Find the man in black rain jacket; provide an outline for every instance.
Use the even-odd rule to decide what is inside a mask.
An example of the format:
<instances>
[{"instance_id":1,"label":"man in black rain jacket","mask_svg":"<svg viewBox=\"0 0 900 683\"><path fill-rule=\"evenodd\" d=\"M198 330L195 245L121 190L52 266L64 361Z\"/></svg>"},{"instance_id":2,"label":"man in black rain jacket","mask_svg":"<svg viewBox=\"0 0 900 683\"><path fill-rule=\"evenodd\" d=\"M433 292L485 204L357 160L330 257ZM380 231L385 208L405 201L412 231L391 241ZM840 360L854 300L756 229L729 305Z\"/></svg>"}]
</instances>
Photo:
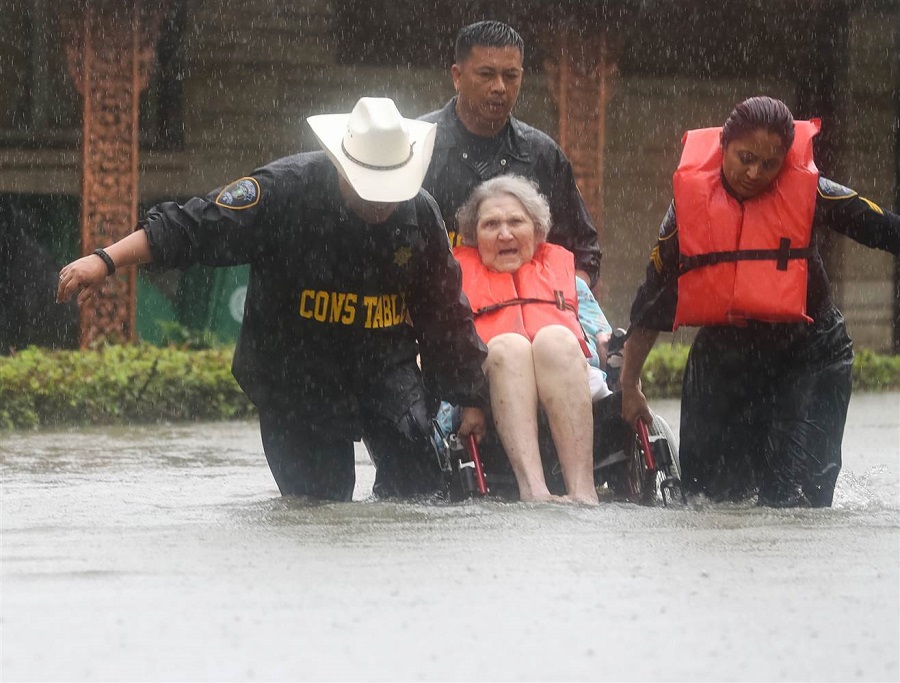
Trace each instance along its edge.
<instances>
[{"instance_id":1,"label":"man in black rain jacket","mask_svg":"<svg viewBox=\"0 0 900 683\"><path fill-rule=\"evenodd\" d=\"M424 115L419 119L438 124L433 158L422 186L435 198L440 207L452 241L456 245L456 212L468 197L473 188L488 179L503 174L515 174L534 180L550 205L552 220L548 241L566 248L574 254L578 275L593 287L599 276L601 252L597 242L597 233L576 185L571 165L561 149L548 135L514 118L511 113L517 99L523 75L524 41L514 29L500 22L486 21L463 27L457 36L455 62L451 71L457 95L442 109Z\"/></svg>"}]
</instances>

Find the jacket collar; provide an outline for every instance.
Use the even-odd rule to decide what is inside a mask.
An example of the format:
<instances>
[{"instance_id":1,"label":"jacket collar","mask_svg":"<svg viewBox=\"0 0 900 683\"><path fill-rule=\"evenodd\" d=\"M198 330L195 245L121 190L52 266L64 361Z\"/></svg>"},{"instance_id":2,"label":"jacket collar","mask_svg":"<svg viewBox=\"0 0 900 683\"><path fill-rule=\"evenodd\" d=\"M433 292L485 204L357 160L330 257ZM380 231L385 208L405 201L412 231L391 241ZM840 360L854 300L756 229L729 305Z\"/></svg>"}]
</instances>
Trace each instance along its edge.
<instances>
[{"instance_id":1,"label":"jacket collar","mask_svg":"<svg viewBox=\"0 0 900 683\"><path fill-rule=\"evenodd\" d=\"M453 97L440 112L437 120L438 126L435 144L435 149L451 149L460 145L460 141L457 126L462 126L455 112L457 97ZM519 160L527 162L531 156L524 143L524 135L523 124L514 117L510 115L508 125L499 133L504 137L502 147L505 152Z\"/></svg>"}]
</instances>

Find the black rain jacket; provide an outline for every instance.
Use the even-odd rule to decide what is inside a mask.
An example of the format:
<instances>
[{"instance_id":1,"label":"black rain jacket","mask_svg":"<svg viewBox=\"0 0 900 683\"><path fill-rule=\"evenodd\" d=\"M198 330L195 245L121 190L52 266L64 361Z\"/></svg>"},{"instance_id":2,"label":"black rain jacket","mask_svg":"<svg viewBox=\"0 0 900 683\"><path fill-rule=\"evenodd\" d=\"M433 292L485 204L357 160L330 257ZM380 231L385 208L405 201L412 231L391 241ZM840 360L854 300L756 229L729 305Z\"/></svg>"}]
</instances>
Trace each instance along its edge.
<instances>
[{"instance_id":1,"label":"black rain jacket","mask_svg":"<svg viewBox=\"0 0 900 683\"><path fill-rule=\"evenodd\" d=\"M353 421L360 407L397 421L417 399L446 400L462 405L483 406L487 403L486 383L481 367L487 350L476 334L467 298L461 293L461 272L450 251L447 235L434 201L425 191L400 204L385 223L369 226L348 209L339 191L337 171L322 151L285 157L218 192L180 204L164 203L152 208L138 226L147 232L156 266L185 269L196 263L214 266L251 265L242 327L231 368L242 389L258 407L289 408L300 417L346 418L358 437L358 421ZM416 356L421 353L421 372Z\"/></svg>"}]
</instances>

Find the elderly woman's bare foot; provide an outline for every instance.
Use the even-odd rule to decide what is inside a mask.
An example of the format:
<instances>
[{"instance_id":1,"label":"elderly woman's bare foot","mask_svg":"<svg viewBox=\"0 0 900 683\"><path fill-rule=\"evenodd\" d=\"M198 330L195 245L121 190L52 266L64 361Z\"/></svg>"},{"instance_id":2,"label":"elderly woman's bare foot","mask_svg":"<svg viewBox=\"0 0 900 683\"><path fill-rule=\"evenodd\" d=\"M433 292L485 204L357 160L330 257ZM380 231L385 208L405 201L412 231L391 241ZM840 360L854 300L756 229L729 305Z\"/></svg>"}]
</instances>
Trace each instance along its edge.
<instances>
[{"instance_id":1,"label":"elderly woman's bare foot","mask_svg":"<svg viewBox=\"0 0 900 683\"><path fill-rule=\"evenodd\" d=\"M548 492L542 494L522 495L520 492L520 502L533 503L564 503L568 502L565 496L552 495Z\"/></svg>"},{"instance_id":2,"label":"elderly woman's bare foot","mask_svg":"<svg viewBox=\"0 0 900 683\"><path fill-rule=\"evenodd\" d=\"M589 492L585 495L567 495L562 497L564 502L577 505L581 505L595 507L600 505L596 492L594 492L592 496Z\"/></svg>"}]
</instances>

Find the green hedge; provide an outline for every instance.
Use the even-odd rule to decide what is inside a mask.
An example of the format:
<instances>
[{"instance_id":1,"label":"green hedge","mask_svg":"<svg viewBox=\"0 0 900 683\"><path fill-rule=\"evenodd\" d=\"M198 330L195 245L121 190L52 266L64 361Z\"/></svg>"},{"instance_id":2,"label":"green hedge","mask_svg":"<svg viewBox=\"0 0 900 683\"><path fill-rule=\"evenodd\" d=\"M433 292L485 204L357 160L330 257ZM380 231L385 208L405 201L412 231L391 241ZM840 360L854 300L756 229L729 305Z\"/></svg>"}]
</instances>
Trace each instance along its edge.
<instances>
[{"instance_id":1,"label":"green hedge","mask_svg":"<svg viewBox=\"0 0 900 683\"><path fill-rule=\"evenodd\" d=\"M0 429L191 420L225 420L251 417L256 411L238 387L230 372L233 349L229 347L194 350L138 345L134 346L112 346L89 352L52 351L30 348L8 357L0 357ZM651 399L676 397L680 394L682 373L687 356L688 347L658 345L648 359L643 377L644 391ZM854 389L858 391L900 390L900 356L886 356L858 350L854 371Z\"/></svg>"},{"instance_id":2,"label":"green hedge","mask_svg":"<svg viewBox=\"0 0 900 683\"><path fill-rule=\"evenodd\" d=\"M689 346L677 345L666 346L658 345L652 351L646 363L642 377L642 382L645 393L649 398L678 398L681 392L683 371L688 356ZM856 351L853 369L853 390L863 392L876 392L900 389L900 355L882 355L865 349Z\"/></svg>"},{"instance_id":3,"label":"green hedge","mask_svg":"<svg viewBox=\"0 0 900 683\"><path fill-rule=\"evenodd\" d=\"M147 345L127 346L108 346L90 352L51 351L29 348L12 356L0 358L0 429L48 426L198 420L215 420L245 418L254 414L254 408L241 391L230 372L232 348L218 348L190 351L172 347L162 348Z\"/></svg>"},{"instance_id":4,"label":"green hedge","mask_svg":"<svg viewBox=\"0 0 900 683\"><path fill-rule=\"evenodd\" d=\"M881 355L865 349L857 350L853 370L853 388L857 391L867 391L872 392L894 390L900 389L900 355Z\"/></svg>"}]
</instances>

